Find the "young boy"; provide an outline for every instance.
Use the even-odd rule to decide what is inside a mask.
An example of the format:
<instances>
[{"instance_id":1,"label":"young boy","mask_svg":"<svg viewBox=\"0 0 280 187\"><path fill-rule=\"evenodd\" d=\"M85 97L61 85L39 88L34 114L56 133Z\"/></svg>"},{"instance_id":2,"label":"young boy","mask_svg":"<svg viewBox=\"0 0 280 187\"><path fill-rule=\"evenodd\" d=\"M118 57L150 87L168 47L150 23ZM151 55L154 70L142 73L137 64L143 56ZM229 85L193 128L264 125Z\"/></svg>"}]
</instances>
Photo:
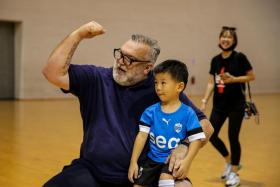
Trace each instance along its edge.
<instances>
[{"instance_id":1,"label":"young boy","mask_svg":"<svg viewBox=\"0 0 280 187\"><path fill-rule=\"evenodd\" d=\"M186 178L189 169L192 161L197 153L201 145L201 140L205 138L205 135L193 110L189 107L181 102L179 98L180 95L186 87L188 80L188 71L185 64L176 60L166 60L154 68L155 82L155 89L157 94L161 101L147 108L142 115L140 120L139 131L135 141L129 169L128 176L129 180L134 183L134 187L146 186L152 184L159 177L159 187L170 187L175 185L175 177L172 176L172 172L168 170L168 166L165 162L173 149L181 142L187 138L190 144L187 156L182 160L178 168L177 173L178 178ZM145 144L149 134L149 151L147 155L147 160L138 168L138 159L145 145Z\"/></svg>"}]
</instances>

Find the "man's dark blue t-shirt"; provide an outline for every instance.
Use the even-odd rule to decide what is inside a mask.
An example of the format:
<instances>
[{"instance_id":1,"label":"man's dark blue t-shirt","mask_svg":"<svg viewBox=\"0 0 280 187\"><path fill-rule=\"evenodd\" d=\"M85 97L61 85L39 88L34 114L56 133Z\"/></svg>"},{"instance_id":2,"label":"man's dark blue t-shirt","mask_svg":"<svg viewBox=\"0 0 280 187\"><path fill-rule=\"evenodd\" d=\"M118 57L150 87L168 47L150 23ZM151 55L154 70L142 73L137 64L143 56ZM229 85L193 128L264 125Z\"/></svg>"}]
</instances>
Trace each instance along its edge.
<instances>
[{"instance_id":1,"label":"man's dark blue t-shirt","mask_svg":"<svg viewBox=\"0 0 280 187\"><path fill-rule=\"evenodd\" d=\"M93 65L70 65L69 71L70 87L70 92L79 98L80 105L80 109L83 122L83 141L81 147L81 152L80 159L84 160L89 163L90 171L99 179L103 181L108 181L114 183L120 183L128 181L127 175L130 159L135 138L138 132L138 122L143 111L149 106L159 101L154 89L154 79L151 73L145 81L129 87L120 86L114 81L113 76L112 68L97 67ZM193 108L197 115L199 120L206 118L204 114L197 109L183 93L180 97L181 101Z\"/></svg>"}]
</instances>

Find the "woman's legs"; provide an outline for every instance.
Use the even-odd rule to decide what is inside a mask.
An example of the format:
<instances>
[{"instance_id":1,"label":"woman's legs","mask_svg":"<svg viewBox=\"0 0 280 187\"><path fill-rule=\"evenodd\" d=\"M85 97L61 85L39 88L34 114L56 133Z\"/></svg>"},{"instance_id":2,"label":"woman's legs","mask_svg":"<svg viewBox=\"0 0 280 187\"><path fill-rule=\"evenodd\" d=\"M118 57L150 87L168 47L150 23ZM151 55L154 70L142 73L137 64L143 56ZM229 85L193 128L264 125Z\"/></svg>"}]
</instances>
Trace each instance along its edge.
<instances>
[{"instance_id":1,"label":"woman's legs","mask_svg":"<svg viewBox=\"0 0 280 187\"><path fill-rule=\"evenodd\" d=\"M210 139L210 141L212 144L224 158L229 160L229 153L224 143L218 136L221 129L227 117L226 113L215 111L217 110L213 109L210 117L210 121L214 129L214 132Z\"/></svg>"},{"instance_id":2,"label":"woman's legs","mask_svg":"<svg viewBox=\"0 0 280 187\"><path fill-rule=\"evenodd\" d=\"M241 148L239 140L239 135L243 118L244 116L244 111L242 110L238 111L234 111L229 114L229 123L228 134L230 143L231 157L231 165L232 163L231 171L227 177L226 186L230 186L230 187L234 186L238 186L240 183L240 179L238 174L237 173L241 155Z\"/></svg>"},{"instance_id":3,"label":"woman's legs","mask_svg":"<svg viewBox=\"0 0 280 187\"><path fill-rule=\"evenodd\" d=\"M224 170L221 176L222 181L223 180L226 179L231 171L231 158L229 153L224 143L218 136L219 132L220 132L221 128L225 121L227 117L226 113L225 112L221 112L215 111L213 108L210 118L210 122L212 123L214 130L214 132L210 139L210 141L212 144L219 152L224 158L226 163L224 167Z\"/></svg>"},{"instance_id":4,"label":"woman's legs","mask_svg":"<svg viewBox=\"0 0 280 187\"><path fill-rule=\"evenodd\" d=\"M237 172L240 161L241 153L241 146L239 140L239 135L244 114L243 110L241 111L234 111L229 114L229 123L228 134L230 143L231 157L232 170L235 172Z\"/></svg>"}]
</instances>

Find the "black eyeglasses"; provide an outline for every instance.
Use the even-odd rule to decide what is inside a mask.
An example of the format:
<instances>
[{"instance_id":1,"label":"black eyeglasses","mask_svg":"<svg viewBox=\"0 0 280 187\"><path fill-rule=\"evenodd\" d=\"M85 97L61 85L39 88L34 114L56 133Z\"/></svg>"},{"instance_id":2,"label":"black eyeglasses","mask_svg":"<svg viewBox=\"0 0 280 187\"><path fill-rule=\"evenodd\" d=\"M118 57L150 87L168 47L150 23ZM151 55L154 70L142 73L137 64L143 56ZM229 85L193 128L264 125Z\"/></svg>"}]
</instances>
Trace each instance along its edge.
<instances>
[{"instance_id":1,"label":"black eyeglasses","mask_svg":"<svg viewBox=\"0 0 280 187\"><path fill-rule=\"evenodd\" d=\"M223 26L222 29L223 30L230 30L235 31L237 29L234 27Z\"/></svg>"},{"instance_id":2,"label":"black eyeglasses","mask_svg":"<svg viewBox=\"0 0 280 187\"><path fill-rule=\"evenodd\" d=\"M132 59L132 58L128 56L123 54L120 48L116 48L118 49L114 49L114 53L113 54L115 59L118 60L123 59L123 62L126 63L124 64L128 66L135 62L151 62L149 61L145 61L136 59Z\"/></svg>"}]
</instances>

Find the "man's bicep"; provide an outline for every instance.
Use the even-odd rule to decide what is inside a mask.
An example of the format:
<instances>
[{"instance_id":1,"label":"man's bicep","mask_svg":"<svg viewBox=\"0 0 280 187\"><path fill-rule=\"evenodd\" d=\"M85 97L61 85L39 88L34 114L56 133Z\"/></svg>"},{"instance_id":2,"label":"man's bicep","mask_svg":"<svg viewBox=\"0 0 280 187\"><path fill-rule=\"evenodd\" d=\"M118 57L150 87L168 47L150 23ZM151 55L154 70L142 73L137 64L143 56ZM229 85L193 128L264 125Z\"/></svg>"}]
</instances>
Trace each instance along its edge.
<instances>
[{"instance_id":1,"label":"man's bicep","mask_svg":"<svg viewBox=\"0 0 280 187\"><path fill-rule=\"evenodd\" d=\"M59 82L57 83L59 84L58 87L63 89L67 91L69 91L70 87L69 74L68 73L66 74L60 78Z\"/></svg>"},{"instance_id":2,"label":"man's bicep","mask_svg":"<svg viewBox=\"0 0 280 187\"><path fill-rule=\"evenodd\" d=\"M52 72L48 72L46 69L45 71L44 69L43 74L48 81L55 86L59 88L61 88L65 90L69 90L69 75L67 71L67 73L63 75L59 75L58 73Z\"/></svg>"}]
</instances>

